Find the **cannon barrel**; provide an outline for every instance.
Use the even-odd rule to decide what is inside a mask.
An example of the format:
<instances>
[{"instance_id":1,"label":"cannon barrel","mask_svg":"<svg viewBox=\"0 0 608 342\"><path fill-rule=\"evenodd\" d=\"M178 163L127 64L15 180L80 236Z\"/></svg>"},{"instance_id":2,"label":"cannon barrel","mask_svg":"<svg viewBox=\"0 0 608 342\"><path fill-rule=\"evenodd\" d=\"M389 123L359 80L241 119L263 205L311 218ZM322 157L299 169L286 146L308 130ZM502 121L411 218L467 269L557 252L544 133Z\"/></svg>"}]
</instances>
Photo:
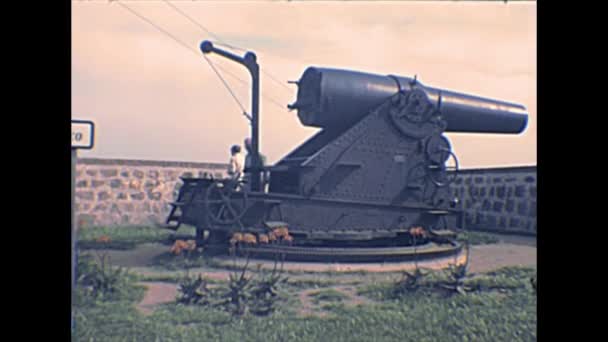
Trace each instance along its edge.
<instances>
[{"instance_id":1,"label":"cannon barrel","mask_svg":"<svg viewBox=\"0 0 608 342\"><path fill-rule=\"evenodd\" d=\"M447 124L446 132L495 133L521 133L527 125L527 112L525 106L426 86L415 79L401 76L369 74L355 71L312 67L308 67L298 82L297 101L288 108L298 109L298 117L303 125L326 128L346 127L358 121L372 110L400 91L407 92L415 88L424 91L429 101L439 108Z\"/></svg>"}]
</instances>

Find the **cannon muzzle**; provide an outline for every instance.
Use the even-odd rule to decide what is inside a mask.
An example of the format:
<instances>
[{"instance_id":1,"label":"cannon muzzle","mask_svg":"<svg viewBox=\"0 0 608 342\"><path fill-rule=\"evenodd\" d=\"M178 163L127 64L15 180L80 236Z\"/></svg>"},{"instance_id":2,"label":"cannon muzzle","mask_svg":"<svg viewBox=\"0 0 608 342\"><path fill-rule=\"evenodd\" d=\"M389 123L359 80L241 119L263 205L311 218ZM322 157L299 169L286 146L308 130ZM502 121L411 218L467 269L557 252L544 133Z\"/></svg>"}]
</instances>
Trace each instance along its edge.
<instances>
[{"instance_id":1,"label":"cannon muzzle","mask_svg":"<svg viewBox=\"0 0 608 342\"><path fill-rule=\"evenodd\" d=\"M525 106L426 86L412 78L390 75L386 76L346 70L308 67L298 82L297 101L288 108L298 110L298 117L303 125L326 128L339 128L348 127L364 117L373 109L380 105L399 92L408 93L415 89L422 90L447 122L446 132L495 133L521 133L527 125L527 112Z\"/></svg>"}]
</instances>

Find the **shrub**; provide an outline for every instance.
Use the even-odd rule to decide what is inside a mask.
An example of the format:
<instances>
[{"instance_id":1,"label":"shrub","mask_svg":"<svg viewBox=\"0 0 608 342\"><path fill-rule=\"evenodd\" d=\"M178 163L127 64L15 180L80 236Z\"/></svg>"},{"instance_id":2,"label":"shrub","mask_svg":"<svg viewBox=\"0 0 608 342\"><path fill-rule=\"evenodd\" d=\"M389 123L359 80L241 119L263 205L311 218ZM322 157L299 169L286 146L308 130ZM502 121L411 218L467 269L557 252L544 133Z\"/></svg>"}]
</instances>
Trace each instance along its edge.
<instances>
[{"instance_id":1,"label":"shrub","mask_svg":"<svg viewBox=\"0 0 608 342\"><path fill-rule=\"evenodd\" d=\"M77 269L79 275L77 281L77 285L81 286L84 293L84 295L99 299L116 300L132 294L134 280L135 276L129 273L127 269L120 267L115 267L111 264L109 256L105 254L96 254L96 261L92 255L84 255L79 257Z\"/></svg>"},{"instance_id":2,"label":"shrub","mask_svg":"<svg viewBox=\"0 0 608 342\"><path fill-rule=\"evenodd\" d=\"M218 304L233 315L238 316L245 315L248 311L248 305L250 285L250 277L245 276L245 268L240 277L232 273L229 278L228 287L222 297L224 300Z\"/></svg>"},{"instance_id":3,"label":"shrub","mask_svg":"<svg viewBox=\"0 0 608 342\"><path fill-rule=\"evenodd\" d=\"M180 281L178 289L179 292L177 300L178 303L187 304L197 304L206 305L210 304L210 291L207 287L208 283L207 279L203 278L200 273L197 278L191 277L186 273L185 277Z\"/></svg>"},{"instance_id":4,"label":"shrub","mask_svg":"<svg viewBox=\"0 0 608 342\"><path fill-rule=\"evenodd\" d=\"M256 315L265 316L270 314L275 311L278 302L280 298L280 286L286 284L289 278L282 276L282 265L281 267L281 271L277 271L276 267L277 263L275 259L275 265L272 272L269 275L263 274L261 279L254 282L251 292L251 312Z\"/></svg>"},{"instance_id":5,"label":"shrub","mask_svg":"<svg viewBox=\"0 0 608 342\"><path fill-rule=\"evenodd\" d=\"M403 274L402 278L398 281L396 283L393 290L395 296L399 296L407 292L417 291L422 285L422 279L429 273L423 273L420 268L416 267L413 273L408 272L403 270Z\"/></svg>"},{"instance_id":6,"label":"shrub","mask_svg":"<svg viewBox=\"0 0 608 342\"><path fill-rule=\"evenodd\" d=\"M468 272L470 249L468 242L465 246L466 256L465 255L466 261L462 264L450 264L447 270L448 272L448 280L444 282L438 284L441 288L461 294L465 294L467 291L471 291L474 289L469 286L465 285L465 281L468 276L467 272Z\"/></svg>"}]
</instances>

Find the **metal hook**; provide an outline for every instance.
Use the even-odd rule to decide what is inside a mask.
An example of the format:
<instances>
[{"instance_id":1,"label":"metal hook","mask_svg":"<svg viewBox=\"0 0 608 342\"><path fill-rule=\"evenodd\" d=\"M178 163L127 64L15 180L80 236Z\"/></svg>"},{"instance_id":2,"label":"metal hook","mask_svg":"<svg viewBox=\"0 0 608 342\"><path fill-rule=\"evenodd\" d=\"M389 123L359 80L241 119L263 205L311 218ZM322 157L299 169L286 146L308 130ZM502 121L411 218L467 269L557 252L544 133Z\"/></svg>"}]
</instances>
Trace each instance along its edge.
<instances>
[{"instance_id":1,"label":"metal hook","mask_svg":"<svg viewBox=\"0 0 608 342\"><path fill-rule=\"evenodd\" d=\"M437 105L437 110L439 111L441 107L442 101L442 93L440 90L439 93Z\"/></svg>"},{"instance_id":2,"label":"metal hook","mask_svg":"<svg viewBox=\"0 0 608 342\"><path fill-rule=\"evenodd\" d=\"M410 83L411 86L413 86L417 84L417 73L416 75L415 73L414 78Z\"/></svg>"}]
</instances>

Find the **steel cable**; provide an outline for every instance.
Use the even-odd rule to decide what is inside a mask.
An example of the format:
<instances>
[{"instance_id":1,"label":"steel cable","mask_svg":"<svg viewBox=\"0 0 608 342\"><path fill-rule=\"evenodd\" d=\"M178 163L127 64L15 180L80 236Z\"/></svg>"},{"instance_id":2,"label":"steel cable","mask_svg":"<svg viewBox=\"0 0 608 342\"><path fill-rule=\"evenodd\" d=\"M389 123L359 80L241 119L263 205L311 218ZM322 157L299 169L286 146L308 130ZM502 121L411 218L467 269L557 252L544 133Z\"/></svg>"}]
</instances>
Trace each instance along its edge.
<instances>
[{"instance_id":1,"label":"steel cable","mask_svg":"<svg viewBox=\"0 0 608 342\"><path fill-rule=\"evenodd\" d=\"M188 15L177 7L167 0L162 1L190 21L192 23L216 39L217 41L213 43L218 45L227 47L232 49L246 52L247 50L227 43L222 39L218 36L206 28L196 20ZM282 82L280 81L270 73L262 69L261 68L262 73L263 73L276 83L291 93L292 89L287 86Z\"/></svg>"},{"instance_id":2,"label":"steel cable","mask_svg":"<svg viewBox=\"0 0 608 342\"><path fill-rule=\"evenodd\" d=\"M119 5L134 15L150 24L158 30L166 35L187 49L192 52L198 57L199 53L193 48L188 45L161 27L128 6L118 1L114 1ZM205 54L203 56L211 68L214 72L220 79L245 116L249 119L250 118L241 102L238 99L228 84L208 58Z\"/></svg>"}]
</instances>

